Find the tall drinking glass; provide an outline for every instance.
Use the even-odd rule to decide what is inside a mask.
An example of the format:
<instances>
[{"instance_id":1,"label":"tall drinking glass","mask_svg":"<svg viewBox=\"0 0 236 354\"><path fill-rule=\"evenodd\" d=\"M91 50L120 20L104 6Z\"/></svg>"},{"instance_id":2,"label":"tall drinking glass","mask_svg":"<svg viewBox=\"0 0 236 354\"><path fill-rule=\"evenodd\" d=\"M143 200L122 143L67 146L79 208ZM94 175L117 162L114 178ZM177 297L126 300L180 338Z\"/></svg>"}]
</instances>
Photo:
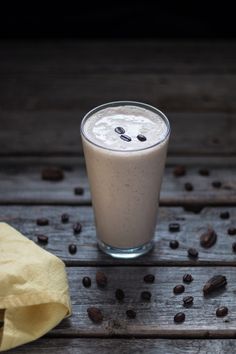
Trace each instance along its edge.
<instances>
[{"instance_id":1,"label":"tall drinking glass","mask_svg":"<svg viewBox=\"0 0 236 354\"><path fill-rule=\"evenodd\" d=\"M161 111L147 104L130 101L118 101L105 104L95 108L84 116L81 126L81 133L83 145L95 219L97 238L100 249L111 256L119 258L133 258L143 254L152 249L157 217L160 191L165 162L170 131L169 121Z\"/></svg>"}]
</instances>

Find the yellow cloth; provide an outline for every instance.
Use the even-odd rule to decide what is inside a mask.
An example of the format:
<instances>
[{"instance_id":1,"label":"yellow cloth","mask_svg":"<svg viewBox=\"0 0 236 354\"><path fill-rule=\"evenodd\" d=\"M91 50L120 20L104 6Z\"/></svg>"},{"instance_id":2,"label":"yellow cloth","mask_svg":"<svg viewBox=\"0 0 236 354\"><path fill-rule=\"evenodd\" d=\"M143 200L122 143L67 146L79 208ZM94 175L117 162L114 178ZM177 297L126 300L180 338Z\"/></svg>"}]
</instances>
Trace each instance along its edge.
<instances>
[{"instance_id":1,"label":"yellow cloth","mask_svg":"<svg viewBox=\"0 0 236 354\"><path fill-rule=\"evenodd\" d=\"M0 330L0 352L36 339L43 335L54 327L59 324L61 320L71 314L71 307L67 280L64 263L60 259L39 247L33 242L29 240L16 230L5 223L0 223L0 328L2 320L4 322L3 326Z\"/></svg>"}]
</instances>

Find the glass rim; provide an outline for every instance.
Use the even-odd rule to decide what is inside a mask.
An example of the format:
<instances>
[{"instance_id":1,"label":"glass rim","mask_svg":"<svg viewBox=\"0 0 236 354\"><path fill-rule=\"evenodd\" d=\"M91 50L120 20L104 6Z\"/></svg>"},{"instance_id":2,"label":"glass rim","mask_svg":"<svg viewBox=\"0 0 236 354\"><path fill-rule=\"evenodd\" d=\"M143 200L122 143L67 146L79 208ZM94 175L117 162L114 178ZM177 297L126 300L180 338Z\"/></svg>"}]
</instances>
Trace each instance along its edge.
<instances>
[{"instance_id":1,"label":"glass rim","mask_svg":"<svg viewBox=\"0 0 236 354\"><path fill-rule=\"evenodd\" d=\"M166 141L170 134L171 129L170 128L170 124L168 119L164 113L155 107L151 105L144 103L136 101L126 101L120 100L122 101L114 101L106 103L103 104L95 107L88 112L86 114L83 118L81 122L80 130L81 134L84 138L86 140L93 145L94 145L102 149L111 151L116 152L122 152L127 153L140 151L145 150L147 150L156 146L159 145L165 141ZM138 149L125 150L119 149L114 149L100 145L100 144L96 143L87 137L85 133L84 128L85 123L89 117L98 112L108 107L124 106L128 106L127 105L139 107L148 109L148 110L157 114L162 118L166 125L167 129L167 131L164 137L156 143L149 146Z\"/></svg>"}]
</instances>

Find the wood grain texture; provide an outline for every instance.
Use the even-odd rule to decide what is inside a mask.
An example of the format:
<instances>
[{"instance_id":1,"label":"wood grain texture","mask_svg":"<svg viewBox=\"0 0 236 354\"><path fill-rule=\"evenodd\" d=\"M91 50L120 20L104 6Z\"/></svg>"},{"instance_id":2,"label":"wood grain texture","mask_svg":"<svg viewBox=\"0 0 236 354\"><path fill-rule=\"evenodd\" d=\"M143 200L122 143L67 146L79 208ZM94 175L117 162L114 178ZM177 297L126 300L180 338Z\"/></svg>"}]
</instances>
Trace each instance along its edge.
<instances>
[{"instance_id":1,"label":"wood grain texture","mask_svg":"<svg viewBox=\"0 0 236 354\"><path fill-rule=\"evenodd\" d=\"M159 215L155 237L155 249L149 254L133 260L114 260L97 249L94 220L91 207L31 206L0 206L0 220L8 223L17 229L31 239L37 242L37 234L46 234L49 238L49 243L44 248L58 256L65 261L67 265L79 265L83 266L90 265L94 266L119 264L124 265L180 265L229 265L236 266L236 255L232 250L232 243L236 241L236 236L230 236L226 233L229 227L236 227L236 209L231 207L204 208L199 214L187 211L180 207L165 208L163 207L159 209ZM209 227L213 227L218 236L217 242L211 249L205 249L200 246L200 235ZM192 260L188 258L187 251L189 247L196 247L199 251L199 257L198 261ZM172 222L178 222L180 225L180 232L174 233L169 232L168 226ZM78 235L73 234L73 225L76 221L80 221L83 227L82 232ZM36 219L41 217L47 217L50 222L48 226L36 226ZM77 246L77 254L71 255L68 251L68 245L74 242ZM61 214L65 212L70 215L70 222L66 224L61 224ZM174 250L169 247L169 242L174 239L178 240L180 245L178 249ZM220 219L220 213L224 211L229 211L231 217L226 220Z\"/></svg>"},{"instance_id":2,"label":"wood grain texture","mask_svg":"<svg viewBox=\"0 0 236 354\"><path fill-rule=\"evenodd\" d=\"M236 340L187 340L175 339L171 340L165 339L119 339L115 338L111 339L101 339L69 338L44 338L10 351L14 354L22 353L39 354L55 353L58 354L90 354L95 351L98 354L110 354L111 352L115 354L128 354L132 353L137 354L145 353L152 354L197 354L201 353L216 354L234 354L235 352Z\"/></svg>"},{"instance_id":3,"label":"wood grain texture","mask_svg":"<svg viewBox=\"0 0 236 354\"><path fill-rule=\"evenodd\" d=\"M236 74L223 74L219 75L211 74L188 75L180 74L174 76L166 74L119 73L115 74L103 72L96 74L63 74L59 72L54 74L46 73L29 73L25 72L11 76L3 75L0 82L0 107L1 111L19 112L29 111L31 112L36 111L41 113L41 115L45 115L45 111L52 114L52 111L71 112L75 111L84 113L90 109L100 104L111 101L119 100L123 98L149 103L163 110L167 115L171 112L215 112L235 113L236 105L235 100L236 78Z\"/></svg>"},{"instance_id":4,"label":"wood grain texture","mask_svg":"<svg viewBox=\"0 0 236 354\"><path fill-rule=\"evenodd\" d=\"M76 205L91 204L91 198L85 168L84 160L81 158L71 158L34 158L22 159L16 158L12 159L4 158L0 159L0 204L63 204ZM194 158L170 159L166 167L162 188L160 201L161 205L224 205L236 205L236 161L233 156L231 159L216 159L211 162L211 158L199 159L195 163ZM62 167L65 173L65 177L63 181L57 182L49 182L41 179L41 172L44 166L54 166L54 165ZM173 176L173 170L177 163L185 163L187 172L185 176L177 178ZM83 196L78 196L74 195L74 187L81 186L86 190ZM210 172L210 176L206 177L199 175L199 169L206 166ZM191 192L185 191L184 184L191 181L195 189ZM212 182L219 179L222 183L222 187L217 189L212 186ZM221 168L221 160L228 164Z\"/></svg>"},{"instance_id":5,"label":"wood grain texture","mask_svg":"<svg viewBox=\"0 0 236 354\"><path fill-rule=\"evenodd\" d=\"M201 338L234 338L236 334L236 310L235 305L236 277L235 270L231 267L121 267L115 267L113 262L113 267L79 268L72 267L67 269L70 287L73 315L69 318L64 320L51 332L51 336L66 336L107 337L115 336L130 337L137 336L144 337ZM215 274L222 274L226 276L228 281L227 288L206 298L203 297L202 288L206 281ZM88 306L95 306L101 309L105 318L99 326L95 324L87 317L87 310ZM182 277L186 272L190 272L194 279L192 283L185 286L185 293L180 295L173 295L173 287L177 284L182 282ZM95 280L95 276L98 269L105 272L108 279L108 283L106 289L98 289ZM182 298L187 295L194 295L194 303L191 308L185 309L182 304ZM229 310L228 316L221 318L216 317L215 312L218 306L228 306ZM178 311L184 311L186 315L185 323L180 324L174 323L173 318ZM115 298L115 292L116 288L122 288L126 294L123 303L119 303ZM152 291L152 297L150 302L141 301L140 292L146 290ZM143 276L150 272L157 278L153 284L147 284L143 282ZM134 308L138 315L133 320L126 318L126 309ZM83 288L82 281L83 276L91 276L92 284L90 288Z\"/></svg>"}]
</instances>

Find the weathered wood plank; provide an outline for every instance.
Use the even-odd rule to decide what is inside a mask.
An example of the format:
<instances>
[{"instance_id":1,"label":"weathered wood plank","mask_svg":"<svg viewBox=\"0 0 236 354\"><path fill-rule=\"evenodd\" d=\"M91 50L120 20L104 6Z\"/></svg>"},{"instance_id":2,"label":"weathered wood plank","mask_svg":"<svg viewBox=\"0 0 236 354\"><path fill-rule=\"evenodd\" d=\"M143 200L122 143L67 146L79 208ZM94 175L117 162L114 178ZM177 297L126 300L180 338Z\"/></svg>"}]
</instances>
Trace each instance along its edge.
<instances>
[{"instance_id":1,"label":"weathered wood plank","mask_svg":"<svg viewBox=\"0 0 236 354\"><path fill-rule=\"evenodd\" d=\"M236 79L235 74L224 74L220 75L210 74L188 75L180 74L176 75L160 74L124 73L111 74L113 73L85 74L63 74L59 73L55 74L45 73L24 73L10 76L6 75L2 76L0 82L0 109L13 112L36 111L44 115L46 110L49 114L53 111L69 112L81 110L83 113L97 105L106 102L128 98L135 100L147 102L159 108L168 114L171 112L196 112L200 113L205 112L216 112L235 113L236 107L235 99Z\"/></svg>"},{"instance_id":2,"label":"weathered wood plank","mask_svg":"<svg viewBox=\"0 0 236 354\"><path fill-rule=\"evenodd\" d=\"M105 272L108 278L108 283L106 289L98 289L95 280L96 268L67 268L70 286L73 313L71 317L62 321L50 334L58 336L96 336L100 337L117 336L130 337L135 336L148 337L157 336L177 338L235 338L236 330L235 288L236 278L235 268L230 267L192 267L154 267L113 267L99 268ZM202 287L209 278L217 274L226 275L228 283L226 289L212 295L207 298L203 297ZM86 314L88 306L97 306L103 311L104 321L99 325L93 324ZM185 294L173 295L173 287L182 281L182 277L186 272L190 272L194 279L192 283L185 286ZM215 312L218 307L223 305L229 308L229 315L222 318L216 317ZM194 295L194 304L189 308L184 308L182 304L182 298L187 295ZM173 320L174 315L180 311L185 312L186 318L184 323L176 324ZM122 304L115 299L115 291L118 287L125 291L125 298ZM154 274L156 279L154 284L147 284L143 282L143 276L148 273ZM141 301L140 293L147 290L151 291L152 297L150 302ZM90 276L92 280L91 288L83 288L82 281L83 276ZM137 313L136 319L131 320L126 317L126 311L132 307Z\"/></svg>"},{"instance_id":3,"label":"weathered wood plank","mask_svg":"<svg viewBox=\"0 0 236 354\"><path fill-rule=\"evenodd\" d=\"M67 265L112 265L114 264L157 265L231 265L236 266L236 256L232 249L232 243L236 241L236 236L230 236L226 233L229 227L236 227L236 208L229 207L205 208L198 214L184 210L180 207L170 208L160 208L155 237L155 249L148 255L132 260L114 260L97 249L93 216L91 207L29 206L0 206L0 221L5 221L17 229L31 239L37 242L37 234L42 233L48 235L49 239L48 244L42 247L58 256L65 261ZM201 248L199 239L201 234L210 226L214 228L218 235L217 243L210 249ZM199 251L199 257L198 261L192 260L188 258L187 251L189 247L196 247ZM72 226L77 221L81 221L83 228L81 234L74 236ZM170 222L178 222L180 225L180 232L174 233L169 232L168 227ZM47 217L50 222L49 226L36 226L36 219L40 217ZM77 254L71 255L68 251L68 245L74 242L77 246ZM70 215L70 222L66 224L61 223L61 214L65 212ZM179 248L174 250L169 247L169 241L175 239L179 241ZM220 213L224 211L229 211L230 215L230 219L220 219Z\"/></svg>"},{"instance_id":4,"label":"weathered wood plank","mask_svg":"<svg viewBox=\"0 0 236 354\"><path fill-rule=\"evenodd\" d=\"M98 354L108 354L112 353L117 354L131 354L145 353L152 354L165 354L169 353L174 354L197 354L201 353L228 354L234 354L235 352L236 340L231 339L227 340L187 340L175 339L171 340L165 339L120 339L116 338L110 339L102 339L68 338L44 338L12 350L11 353L16 354L20 353L43 354L51 353L62 354L90 354L95 351Z\"/></svg>"},{"instance_id":5,"label":"weathered wood plank","mask_svg":"<svg viewBox=\"0 0 236 354\"><path fill-rule=\"evenodd\" d=\"M84 101L79 110L73 111L70 108L70 103L66 108L58 107L56 103L53 110L41 110L41 102L34 112L29 112L17 110L16 112L0 111L0 120L1 124L0 137L0 156L12 154L13 155L55 155L72 154L77 156L82 154L80 134L80 121L85 113L96 105L107 101L105 97L96 102L91 99L89 104L83 109ZM235 154L236 150L236 143L235 139L236 123L235 114L215 113L188 113L184 112L180 113L168 112L169 108L167 103L164 110L170 120L172 130L168 153L171 155L197 155L208 154L217 156L224 155ZM11 107L15 100L13 96L9 103L4 99L5 108ZM31 93L25 95L26 100L31 99ZM127 97L131 94L127 96L123 95L119 97ZM10 88L10 94L13 92ZM236 102L234 99L230 102ZM54 110L60 108L61 110Z\"/></svg>"},{"instance_id":6,"label":"weathered wood plank","mask_svg":"<svg viewBox=\"0 0 236 354\"><path fill-rule=\"evenodd\" d=\"M71 204L78 205L91 203L91 200L83 158L56 158L40 159L30 158L21 160L16 158L13 159L3 158L0 161L0 204L15 204L19 203L26 204ZM160 200L162 205L191 205L198 204L219 205L236 205L236 162L234 157L223 161L228 164L223 168L220 168L222 159L220 160L214 159L211 165L211 159L197 159L197 163L194 162L194 158L170 159L165 172ZM59 182L50 182L41 180L41 171L44 166L56 165L55 164L62 167L65 172L65 177L63 181ZM185 163L187 172L185 176L177 178L173 176L173 169L177 161ZM81 196L74 195L74 187L79 186L84 187L85 193ZM206 177L199 175L199 168L204 167L209 168L210 176ZM191 192L185 191L184 184L187 182L191 182L195 189ZM218 189L214 188L211 183L216 180L222 181L222 187Z\"/></svg>"},{"instance_id":7,"label":"weathered wood plank","mask_svg":"<svg viewBox=\"0 0 236 354\"><path fill-rule=\"evenodd\" d=\"M25 42L1 41L0 70L0 74L16 74L24 72L33 73L57 73L68 74L109 72L114 73L120 72L125 73L165 73L174 75L179 73L186 74L191 74L212 73L217 74L236 73L236 46L234 41L146 41L137 40L121 41L79 41L67 39L55 42L45 41L37 42L29 41Z\"/></svg>"}]
</instances>

